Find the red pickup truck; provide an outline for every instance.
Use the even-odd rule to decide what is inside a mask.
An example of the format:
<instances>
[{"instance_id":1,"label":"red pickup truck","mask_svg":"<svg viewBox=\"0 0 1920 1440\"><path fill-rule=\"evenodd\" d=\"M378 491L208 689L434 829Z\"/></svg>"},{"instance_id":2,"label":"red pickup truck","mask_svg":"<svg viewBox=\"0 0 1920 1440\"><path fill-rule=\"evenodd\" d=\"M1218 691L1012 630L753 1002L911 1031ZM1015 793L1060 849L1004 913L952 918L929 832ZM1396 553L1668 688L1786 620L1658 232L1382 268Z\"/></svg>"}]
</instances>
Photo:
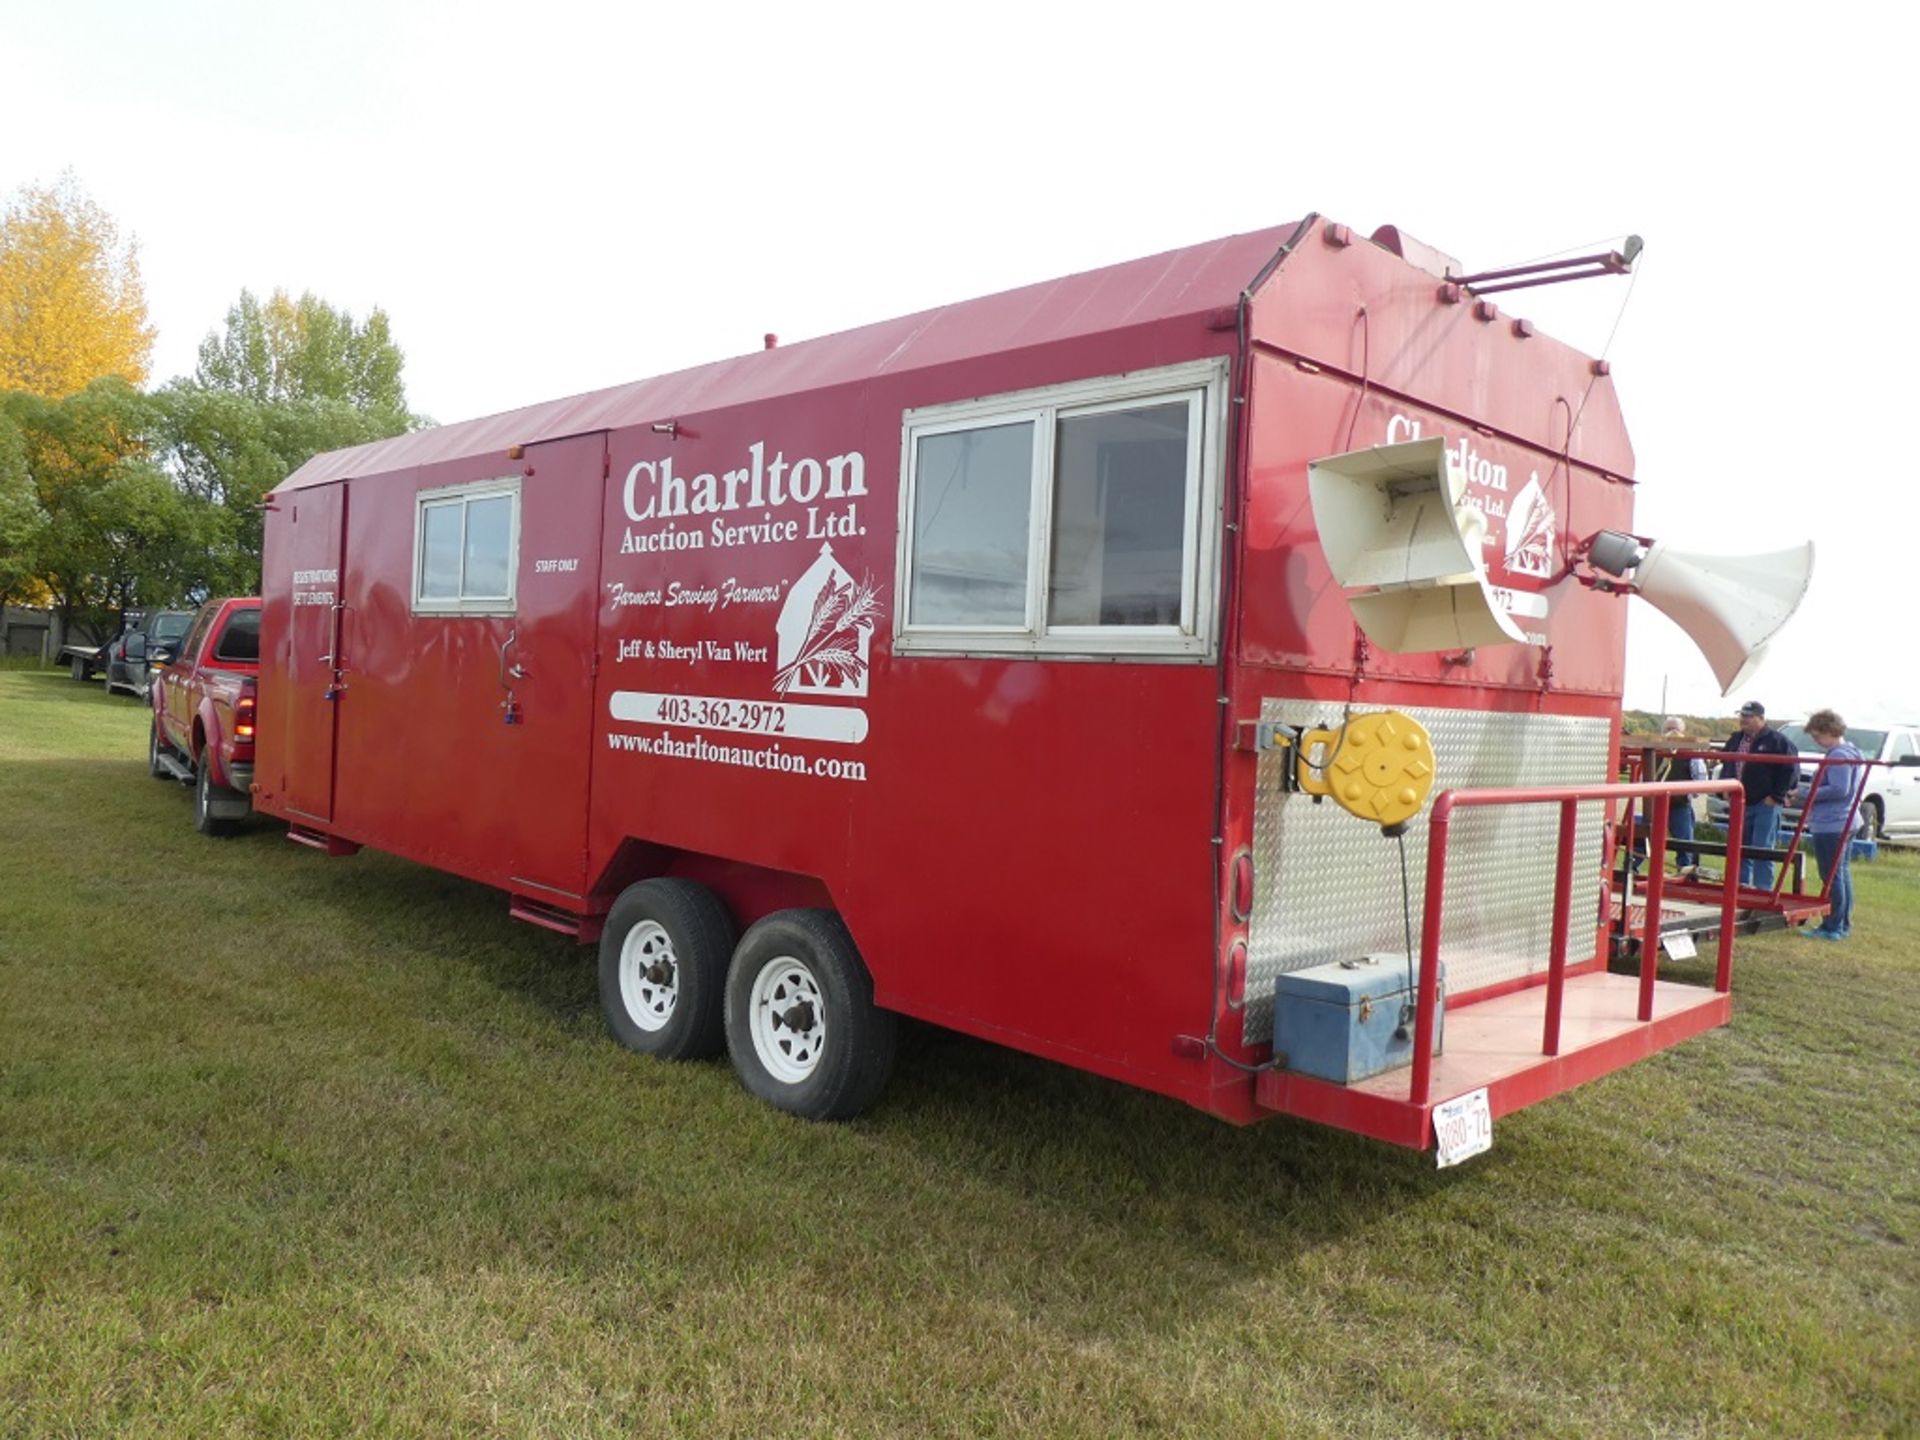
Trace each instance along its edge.
<instances>
[{"instance_id":1,"label":"red pickup truck","mask_svg":"<svg viewBox=\"0 0 1920 1440\"><path fill-rule=\"evenodd\" d=\"M211 599L199 609L184 640L158 653L165 662L150 691L153 710L148 766L155 778L173 778L194 787L194 826L205 835L233 834L251 811L257 678L260 648L260 598Z\"/></svg>"}]
</instances>

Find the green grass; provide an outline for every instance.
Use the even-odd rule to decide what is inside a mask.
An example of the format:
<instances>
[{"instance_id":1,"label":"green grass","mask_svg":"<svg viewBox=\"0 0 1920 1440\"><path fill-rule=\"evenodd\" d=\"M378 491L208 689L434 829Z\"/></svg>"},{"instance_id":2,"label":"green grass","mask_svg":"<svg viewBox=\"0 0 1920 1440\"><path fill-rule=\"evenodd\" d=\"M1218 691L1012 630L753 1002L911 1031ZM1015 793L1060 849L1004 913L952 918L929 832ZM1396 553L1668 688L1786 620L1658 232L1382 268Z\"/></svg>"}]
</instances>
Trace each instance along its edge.
<instances>
[{"instance_id":1,"label":"green grass","mask_svg":"<svg viewBox=\"0 0 1920 1440\"><path fill-rule=\"evenodd\" d=\"M812 1128L751 1101L723 1064L662 1067L619 1050L602 1034L589 952L507 919L501 895L374 853L330 862L258 823L229 843L194 836L184 790L145 778L143 709L52 672L0 672L0 1435L595 1435L1796 1436L1914 1434L1920 1409L1920 1078L1920 864L1907 855L1860 867L1855 939L1827 946L1775 934L1741 944L1735 1025L1499 1124L1494 1151L1461 1169L1287 1120L1239 1131L1172 1103L972 1041L916 1029L887 1099L861 1123Z\"/></svg>"}]
</instances>

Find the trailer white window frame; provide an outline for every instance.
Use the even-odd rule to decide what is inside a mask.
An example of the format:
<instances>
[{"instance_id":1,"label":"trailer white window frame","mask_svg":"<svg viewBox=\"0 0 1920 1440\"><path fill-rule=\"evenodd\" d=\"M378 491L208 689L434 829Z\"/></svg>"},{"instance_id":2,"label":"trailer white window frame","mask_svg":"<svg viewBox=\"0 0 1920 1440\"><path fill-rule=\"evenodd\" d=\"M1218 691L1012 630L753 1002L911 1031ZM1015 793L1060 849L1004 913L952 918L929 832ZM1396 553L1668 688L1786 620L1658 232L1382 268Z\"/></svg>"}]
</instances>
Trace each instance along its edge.
<instances>
[{"instance_id":1,"label":"trailer white window frame","mask_svg":"<svg viewBox=\"0 0 1920 1440\"><path fill-rule=\"evenodd\" d=\"M519 476L493 478L420 491L415 497L411 598L413 613L435 615L510 616L516 614L518 562L521 530L521 489ZM510 501L508 536L505 558L505 594L470 593L467 586L466 563L467 511L473 502L506 497ZM457 507L461 516L460 541L461 571L458 595L449 596L424 595L426 520L429 511Z\"/></svg>"},{"instance_id":2,"label":"trailer white window frame","mask_svg":"<svg viewBox=\"0 0 1920 1440\"><path fill-rule=\"evenodd\" d=\"M1219 358L908 410L903 416L893 647L901 655L1015 656L1092 660L1128 658L1204 661L1213 657L1216 648L1227 360ZM1049 625L1047 615L1051 569L1059 427L1061 419L1184 401L1189 405L1179 622L1171 625ZM916 469L920 440L928 436L1030 422L1034 425L1024 622L1019 626L936 625L912 622Z\"/></svg>"}]
</instances>

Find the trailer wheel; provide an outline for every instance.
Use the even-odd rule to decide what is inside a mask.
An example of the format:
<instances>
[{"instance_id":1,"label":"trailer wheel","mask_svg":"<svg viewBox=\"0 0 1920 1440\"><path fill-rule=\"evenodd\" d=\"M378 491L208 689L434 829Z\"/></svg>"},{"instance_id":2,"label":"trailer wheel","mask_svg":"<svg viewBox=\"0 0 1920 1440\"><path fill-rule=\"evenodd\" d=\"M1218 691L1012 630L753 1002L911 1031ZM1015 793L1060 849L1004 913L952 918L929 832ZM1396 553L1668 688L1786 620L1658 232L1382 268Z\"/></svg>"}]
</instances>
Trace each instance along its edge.
<instances>
[{"instance_id":1,"label":"trailer wheel","mask_svg":"<svg viewBox=\"0 0 1920 1440\"><path fill-rule=\"evenodd\" d=\"M194 826L199 833L212 837L226 837L237 833L239 822L233 819L217 817L212 814L212 805L217 792L224 792L225 787L217 786L211 777L211 761L204 752L196 769L193 809Z\"/></svg>"},{"instance_id":2,"label":"trailer wheel","mask_svg":"<svg viewBox=\"0 0 1920 1440\"><path fill-rule=\"evenodd\" d=\"M688 1060L715 1056L724 1048L723 999L726 971L737 930L724 903L707 887L683 879L655 877L626 888L612 906L601 936L599 967L602 1008L611 1034L625 1047L666 1060Z\"/></svg>"},{"instance_id":3,"label":"trailer wheel","mask_svg":"<svg viewBox=\"0 0 1920 1440\"><path fill-rule=\"evenodd\" d=\"M896 1046L896 1017L874 1005L872 980L838 914L828 910L794 909L768 915L747 931L734 955L726 990L726 1038L733 1064L748 1090L777 1107L812 1120L844 1120L862 1113L877 1100L892 1072Z\"/></svg>"}]
</instances>

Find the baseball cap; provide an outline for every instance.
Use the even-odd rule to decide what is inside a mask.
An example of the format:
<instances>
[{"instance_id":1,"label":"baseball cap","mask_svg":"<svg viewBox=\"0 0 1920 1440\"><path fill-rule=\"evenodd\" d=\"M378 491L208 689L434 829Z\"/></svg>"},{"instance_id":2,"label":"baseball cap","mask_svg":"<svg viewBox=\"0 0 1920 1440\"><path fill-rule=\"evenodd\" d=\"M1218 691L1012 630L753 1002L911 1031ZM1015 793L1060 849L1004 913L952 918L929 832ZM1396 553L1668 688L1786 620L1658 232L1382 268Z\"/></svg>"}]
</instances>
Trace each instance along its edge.
<instances>
[{"instance_id":1,"label":"baseball cap","mask_svg":"<svg viewBox=\"0 0 1920 1440\"><path fill-rule=\"evenodd\" d=\"M1741 706L1739 713L1741 717L1753 716L1764 717L1766 713L1763 705L1756 701L1748 701Z\"/></svg>"}]
</instances>

